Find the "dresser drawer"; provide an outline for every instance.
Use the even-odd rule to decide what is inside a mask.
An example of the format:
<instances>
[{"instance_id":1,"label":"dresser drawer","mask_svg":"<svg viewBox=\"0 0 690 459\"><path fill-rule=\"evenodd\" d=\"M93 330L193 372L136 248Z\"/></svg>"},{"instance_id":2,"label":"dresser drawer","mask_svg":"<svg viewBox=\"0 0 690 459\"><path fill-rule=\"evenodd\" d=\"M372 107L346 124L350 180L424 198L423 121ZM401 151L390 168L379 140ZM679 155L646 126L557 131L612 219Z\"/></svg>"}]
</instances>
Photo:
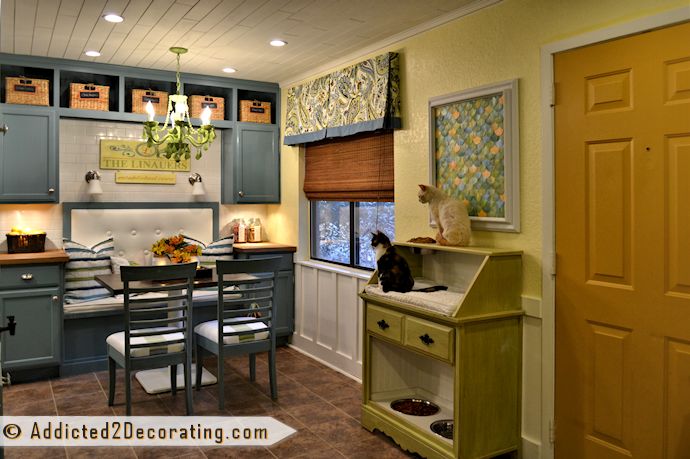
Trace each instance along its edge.
<instances>
[{"instance_id":1,"label":"dresser drawer","mask_svg":"<svg viewBox=\"0 0 690 459\"><path fill-rule=\"evenodd\" d=\"M403 314L402 314L372 305L368 305L367 310L367 330L373 333L390 339L395 341L400 342L402 337L402 330Z\"/></svg>"},{"instance_id":2,"label":"dresser drawer","mask_svg":"<svg viewBox=\"0 0 690 459\"><path fill-rule=\"evenodd\" d=\"M0 289L7 289L28 288L48 286L56 286L60 284L60 266L56 265L16 265L12 266L0 266Z\"/></svg>"},{"instance_id":3,"label":"dresser drawer","mask_svg":"<svg viewBox=\"0 0 690 459\"><path fill-rule=\"evenodd\" d=\"M403 343L407 346L414 348L433 355L449 362L453 362L453 343L454 329L425 320L409 316L405 317L405 330Z\"/></svg>"}]
</instances>

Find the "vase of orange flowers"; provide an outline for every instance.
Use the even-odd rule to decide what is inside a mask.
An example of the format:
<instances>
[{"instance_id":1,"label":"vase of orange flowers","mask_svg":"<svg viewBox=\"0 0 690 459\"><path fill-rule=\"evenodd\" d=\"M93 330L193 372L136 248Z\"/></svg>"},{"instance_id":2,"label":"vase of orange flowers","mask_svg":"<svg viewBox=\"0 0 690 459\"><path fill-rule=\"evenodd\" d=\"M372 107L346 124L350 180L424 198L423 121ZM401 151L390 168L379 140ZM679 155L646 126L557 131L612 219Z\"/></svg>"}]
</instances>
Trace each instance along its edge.
<instances>
[{"instance_id":1,"label":"vase of orange flowers","mask_svg":"<svg viewBox=\"0 0 690 459\"><path fill-rule=\"evenodd\" d=\"M193 244L186 242L182 234L160 239L154 243L151 250L154 255L161 258L153 263L158 264L167 264L159 260L167 259L171 263L185 263L196 260L201 253L201 248L198 244Z\"/></svg>"}]
</instances>

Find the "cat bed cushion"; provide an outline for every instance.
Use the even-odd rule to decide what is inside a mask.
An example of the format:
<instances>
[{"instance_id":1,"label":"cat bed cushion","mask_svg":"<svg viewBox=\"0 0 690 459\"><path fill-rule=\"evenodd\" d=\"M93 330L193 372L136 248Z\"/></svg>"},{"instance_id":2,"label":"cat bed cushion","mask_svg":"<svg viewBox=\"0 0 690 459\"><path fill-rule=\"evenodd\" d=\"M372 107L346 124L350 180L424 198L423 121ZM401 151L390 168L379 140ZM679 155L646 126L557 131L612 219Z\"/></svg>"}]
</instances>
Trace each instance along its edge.
<instances>
[{"instance_id":1,"label":"cat bed cushion","mask_svg":"<svg viewBox=\"0 0 690 459\"><path fill-rule=\"evenodd\" d=\"M447 316L451 316L462 299L465 294L446 290L431 292L415 292L413 291L404 293L392 291L384 292L377 283L376 285L367 285L365 288L365 293L380 296L384 298L441 314ZM420 288L417 281L414 288Z\"/></svg>"}]
</instances>

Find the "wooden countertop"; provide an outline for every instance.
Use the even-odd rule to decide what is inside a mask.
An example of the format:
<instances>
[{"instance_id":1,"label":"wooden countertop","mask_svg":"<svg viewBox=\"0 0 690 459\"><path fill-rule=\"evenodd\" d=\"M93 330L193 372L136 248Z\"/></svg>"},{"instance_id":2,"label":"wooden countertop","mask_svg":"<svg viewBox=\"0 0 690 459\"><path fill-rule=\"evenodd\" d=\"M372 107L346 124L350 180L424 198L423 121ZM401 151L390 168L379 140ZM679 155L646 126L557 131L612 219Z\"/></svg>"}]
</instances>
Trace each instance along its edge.
<instances>
[{"instance_id":1,"label":"wooden countertop","mask_svg":"<svg viewBox=\"0 0 690 459\"><path fill-rule=\"evenodd\" d=\"M4 253L0 253L0 265L36 264L53 263L66 263L69 259L64 250L60 249L48 250L43 252L29 253L16 253L12 254Z\"/></svg>"},{"instance_id":2,"label":"wooden countertop","mask_svg":"<svg viewBox=\"0 0 690 459\"><path fill-rule=\"evenodd\" d=\"M296 247L277 243L267 242L257 242L253 243L233 243L233 251L240 253L255 253L278 252L296 252Z\"/></svg>"}]
</instances>

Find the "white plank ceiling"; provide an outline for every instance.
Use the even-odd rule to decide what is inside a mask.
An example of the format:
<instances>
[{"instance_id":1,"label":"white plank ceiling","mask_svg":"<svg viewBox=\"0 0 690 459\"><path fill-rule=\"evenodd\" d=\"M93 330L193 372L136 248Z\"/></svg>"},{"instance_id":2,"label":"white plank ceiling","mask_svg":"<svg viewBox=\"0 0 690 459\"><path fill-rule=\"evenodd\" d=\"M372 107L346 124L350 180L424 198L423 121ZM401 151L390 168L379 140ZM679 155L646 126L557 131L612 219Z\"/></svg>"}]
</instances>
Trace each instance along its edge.
<instances>
[{"instance_id":1,"label":"white plank ceiling","mask_svg":"<svg viewBox=\"0 0 690 459\"><path fill-rule=\"evenodd\" d=\"M374 51L376 46L394 38L444 22L491 1L478 0L0 0L0 51L6 53L72 59L174 71L174 55L167 50L172 46L184 46L190 50L181 60L182 71L187 72L263 81L286 82L364 50ZM101 16L112 12L124 16L124 22L117 24L107 23ZM287 46L277 49L267 43L276 37L288 42ZM102 56L94 58L83 55L86 50L98 50ZM228 76L220 70L225 67L235 67L239 72Z\"/></svg>"}]
</instances>

